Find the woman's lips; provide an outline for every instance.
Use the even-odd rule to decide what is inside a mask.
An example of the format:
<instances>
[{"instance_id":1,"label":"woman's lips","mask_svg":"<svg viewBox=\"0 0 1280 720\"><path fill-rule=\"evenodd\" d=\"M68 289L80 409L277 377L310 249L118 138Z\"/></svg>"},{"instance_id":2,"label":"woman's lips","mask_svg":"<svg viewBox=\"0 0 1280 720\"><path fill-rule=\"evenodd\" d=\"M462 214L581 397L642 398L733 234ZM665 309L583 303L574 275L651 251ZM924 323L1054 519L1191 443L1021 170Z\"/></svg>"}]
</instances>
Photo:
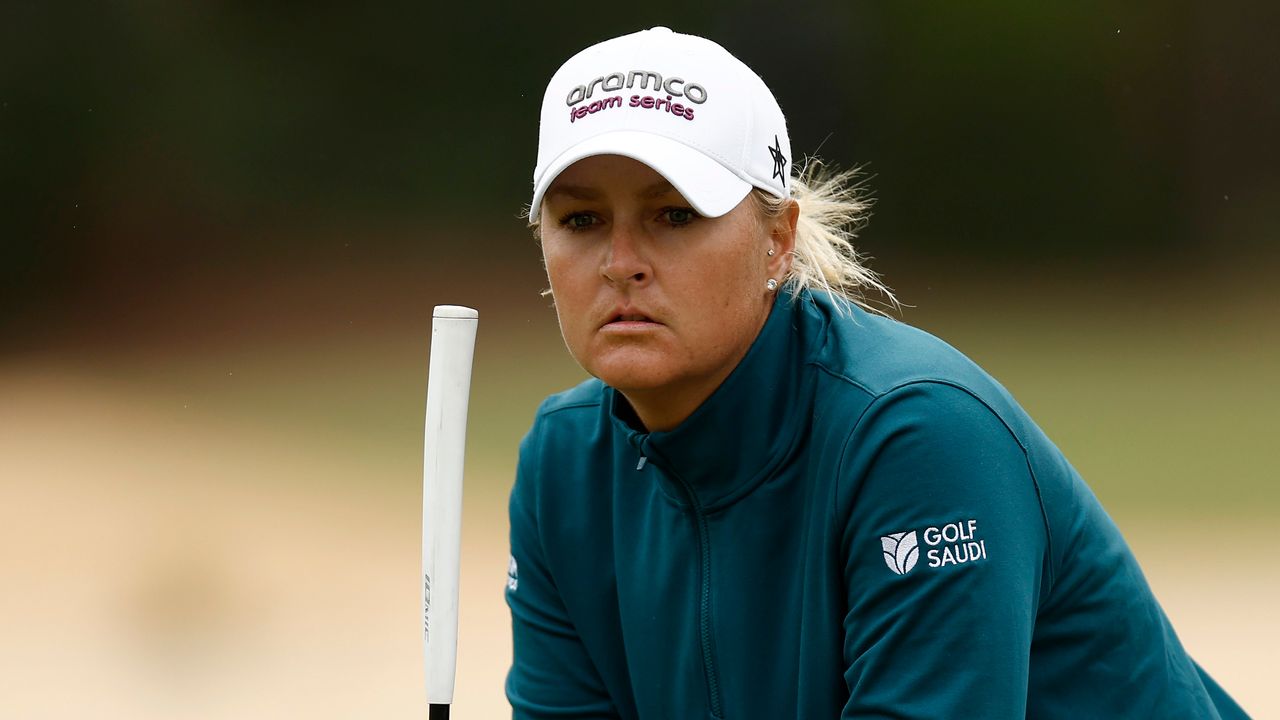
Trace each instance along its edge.
<instances>
[{"instance_id":1,"label":"woman's lips","mask_svg":"<svg viewBox=\"0 0 1280 720\"><path fill-rule=\"evenodd\" d=\"M601 327L605 330L616 331L638 331L658 327L662 324L642 313L632 312L623 312L615 315Z\"/></svg>"}]
</instances>

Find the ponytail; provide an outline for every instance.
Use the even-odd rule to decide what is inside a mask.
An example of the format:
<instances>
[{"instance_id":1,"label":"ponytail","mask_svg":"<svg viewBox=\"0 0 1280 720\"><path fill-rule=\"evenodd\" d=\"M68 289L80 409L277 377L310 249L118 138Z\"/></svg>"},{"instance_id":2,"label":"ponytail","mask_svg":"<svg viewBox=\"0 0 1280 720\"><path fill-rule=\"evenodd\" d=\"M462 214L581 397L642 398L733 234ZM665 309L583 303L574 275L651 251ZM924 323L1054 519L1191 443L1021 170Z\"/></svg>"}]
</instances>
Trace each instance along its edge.
<instances>
[{"instance_id":1,"label":"ponytail","mask_svg":"<svg viewBox=\"0 0 1280 720\"><path fill-rule=\"evenodd\" d=\"M791 198L800 205L791 268L783 284L794 296L804 289L827 291L838 300L850 302L870 312L883 315L885 309L899 310L901 306L893 293L866 264L868 258L857 251L852 243L858 233L867 223L872 202L861 183L855 181L860 173L857 168L839 172L828 169L821 161L811 158L791 182ZM756 188L751 193L758 209L766 219L776 218L784 212L789 204L787 199L780 199ZM879 296L874 300L868 299L868 294Z\"/></svg>"}]
</instances>

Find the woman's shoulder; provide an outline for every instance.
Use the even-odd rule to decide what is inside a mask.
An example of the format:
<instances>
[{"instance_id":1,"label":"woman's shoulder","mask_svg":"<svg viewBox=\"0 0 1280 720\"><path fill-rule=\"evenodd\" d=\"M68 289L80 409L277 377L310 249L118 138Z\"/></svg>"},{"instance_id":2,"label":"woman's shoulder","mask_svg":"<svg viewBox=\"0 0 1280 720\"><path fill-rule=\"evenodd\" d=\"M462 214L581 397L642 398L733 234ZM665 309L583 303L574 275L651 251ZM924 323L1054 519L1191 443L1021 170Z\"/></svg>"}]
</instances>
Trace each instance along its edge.
<instances>
[{"instance_id":1,"label":"woman's shoulder","mask_svg":"<svg viewBox=\"0 0 1280 720\"><path fill-rule=\"evenodd\" d=\"M606 387L601 381L595 378L588 378L575 386L547 397L540 404L536 414L538 420L576 409L593 408L598 408L603 404Z\"/></svg>"},{"instance_id":2,"label":"woman's shoulder","mask_svg":"<svg viewBox=\"0 0 1280 720\"><path fill-rule=\"evenodd\" d=\"M931 333L893 318L877 315L852 305L837 309L836 301L816 294L814 304L824 322L821 341L809 361L837 381L855 387L874 399L909 384L934 382L957 387L978 395L1007 396L1005 389L984 370L959 350Z\"/></svg>"},{"instance_id":3,"label":"woman's shoulder","mask_svg":"<svg viewBox=\"0 0 1280 720\"><path fill-rule=\"evenodd\" d=\"M565 443L577 444L599 432L605 415L604 411L607 400L607 387L598 379L590 378L573 387L549 396L541 402L535 414L532 425L521 443L521 454L526 456L533 451Z\"/></svg>"},{"instance_id":4,"label":"woman's shoulder","mask_svg":"<svg viewBox=\"0 0 1280 720\"><path fill-rule=\"evenodd\" d=\"M608 407L613 393L599 379L589 379L569 389L549 396L540 405L530 428L520 443L516 481L512 497L529 502L538 496L555 498L554 502L532 504L545 512L568 516L584 517L603 507L601 497L610 491L611 483L591 482L612 472L611 453L614 443Z\"/></svg>"}]
</instances>

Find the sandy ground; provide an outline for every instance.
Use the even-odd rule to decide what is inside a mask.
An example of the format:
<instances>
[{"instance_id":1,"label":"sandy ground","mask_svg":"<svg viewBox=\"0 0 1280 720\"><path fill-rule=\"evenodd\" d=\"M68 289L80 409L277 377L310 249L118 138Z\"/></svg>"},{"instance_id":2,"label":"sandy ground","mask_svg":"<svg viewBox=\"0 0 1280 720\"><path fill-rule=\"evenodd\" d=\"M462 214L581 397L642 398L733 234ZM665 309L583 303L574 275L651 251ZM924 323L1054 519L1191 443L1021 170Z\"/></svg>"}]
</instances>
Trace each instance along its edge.
<instances>
[{"instance_id":1,"label":"sandy ground","mask_svg":"<svg viewBox=\"0 0 1280 720\"><path fill-rule=\"evenodd\" d=\"M107 382L0 367L0 637L0 716L8 718L423 718L421 645L418 633L419 491L416 477L386 478L387 470L334 447L263 435L251 425L159 407ZM1256 717L1280 717L1274 682L1280 627L1275 611L1280 578L1276 541L1267 522L1129 523L1125 528L1185 645ZM504 500L497 491L467 497L456 718L494 718L508 715L501 683L510 657L507 612L501 598L507 558Z\"/></svg>"}]
</instances>

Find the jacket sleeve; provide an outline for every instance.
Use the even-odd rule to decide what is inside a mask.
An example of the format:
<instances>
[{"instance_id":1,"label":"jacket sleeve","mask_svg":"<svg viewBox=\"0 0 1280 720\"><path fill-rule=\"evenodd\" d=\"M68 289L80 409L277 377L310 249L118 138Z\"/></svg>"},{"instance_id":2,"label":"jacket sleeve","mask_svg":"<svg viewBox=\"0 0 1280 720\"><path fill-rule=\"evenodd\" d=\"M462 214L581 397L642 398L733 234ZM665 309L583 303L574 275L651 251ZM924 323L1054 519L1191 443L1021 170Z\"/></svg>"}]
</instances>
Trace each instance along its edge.
<instances>
[{"instance_id":1,"label":"jacket sleeve","mask_svg":"<svg viewBox=\"0 0 1280 720\"><path fill-rule=\"evenodd\" d=\"M843 543L847 601L844 629L845 680L850 694L843 718L913 720L919 718L970 717L998 720L1025 718L1031 641L1042 582L1047 582L1048 532L1036 485L1022 445L995 412L965 389L938 382L919 382L893 390L874 401L849 436L841 461L841 488L836 508L844 514Z\"/></svg>"},{"instance_id":2,"label":"jacket sleeve","mask_svg":"<svg viewBox=\"0 0 1280 720\"><path fill-rule=\"evenodd\" d=\"M597 670L575 628L559 595L547 562L538 528L539 482L529 462L531 439L527 438L522 445L516 480L509 504L511 556L505 597L512 613L513 647L513 664L507 676L505 690L516 720L550 718L614 718L618 716Z\"/></svg>"}]
</instances>

